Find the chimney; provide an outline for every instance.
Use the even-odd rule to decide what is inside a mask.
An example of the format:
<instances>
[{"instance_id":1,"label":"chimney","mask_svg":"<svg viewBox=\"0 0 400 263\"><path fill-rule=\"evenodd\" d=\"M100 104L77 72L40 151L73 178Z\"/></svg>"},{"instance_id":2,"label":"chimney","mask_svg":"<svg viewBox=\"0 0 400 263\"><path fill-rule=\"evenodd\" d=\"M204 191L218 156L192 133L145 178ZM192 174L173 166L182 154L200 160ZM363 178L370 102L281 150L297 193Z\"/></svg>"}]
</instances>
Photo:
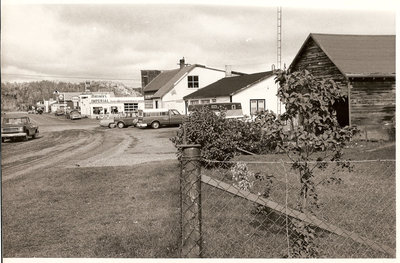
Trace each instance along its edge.
<instances>
[{"instance_id":1,"label":"chimney","mask_svg":"<svg viewBox=\"0 0 400 263\"><path fill-rule=\"evenodd\" d=\"M232 77L232 66L230 65L225 65L225 77Z\"/></svg>"},{"instance_id":2,"label":"chimney","mask_svg":"<svg viewBox=\"0 0 400 263\"><path fill-rule=\"evenodd\" d=\"M180 69L181 67L182 69L185 65L185 59L183 56L183 58L179 60Z\"/></svg>"}]
</instances>

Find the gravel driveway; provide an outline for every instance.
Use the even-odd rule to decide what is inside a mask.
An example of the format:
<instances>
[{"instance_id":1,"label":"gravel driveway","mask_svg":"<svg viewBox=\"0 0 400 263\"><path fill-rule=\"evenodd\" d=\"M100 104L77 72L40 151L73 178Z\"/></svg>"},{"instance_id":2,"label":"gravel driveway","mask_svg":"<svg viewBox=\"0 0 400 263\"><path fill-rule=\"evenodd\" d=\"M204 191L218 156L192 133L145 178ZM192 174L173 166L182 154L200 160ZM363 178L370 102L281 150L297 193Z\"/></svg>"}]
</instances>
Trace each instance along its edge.
<instances>
[{"instance_id":1,"label":"gravel driveway","mask_svg":"<svg viewBox=\"0 0 400 263\"><path fill-rule=\"evenodd\" d=\"M176 159L176 150L169 138L176 134L177 128L141 129L132 127L121 129L116 128L112 129L100 127L98 121L89 119L75 120L74 121L48 114L41 115L29 115L29 117L39 125L40 133L39 138L25 142L10 142L2 143L2 182L15 177L48 167L87 167L110 166L128 166L147 162Z\"/></svg>"}]
</instances>

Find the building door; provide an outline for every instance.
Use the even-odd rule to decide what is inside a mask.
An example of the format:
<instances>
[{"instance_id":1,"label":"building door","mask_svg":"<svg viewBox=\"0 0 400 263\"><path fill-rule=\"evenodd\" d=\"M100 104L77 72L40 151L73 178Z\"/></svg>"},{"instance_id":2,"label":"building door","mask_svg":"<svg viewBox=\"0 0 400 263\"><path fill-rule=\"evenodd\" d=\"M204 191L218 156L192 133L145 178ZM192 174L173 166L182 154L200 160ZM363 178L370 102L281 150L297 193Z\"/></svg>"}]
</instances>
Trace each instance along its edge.
<instances>
[{"instance_id":1,"label":"building door","mask_svg":"<svg viewBox=\"0 0 400 263\"><path fill-rule=\"evenodd\" d=\"M349 124L349 105L348 98L344 99L346 100L338 100L334 103L333 107L336 112L337 120L340 126L343 127L348 126Z\"/></svg>"}]
</instances>

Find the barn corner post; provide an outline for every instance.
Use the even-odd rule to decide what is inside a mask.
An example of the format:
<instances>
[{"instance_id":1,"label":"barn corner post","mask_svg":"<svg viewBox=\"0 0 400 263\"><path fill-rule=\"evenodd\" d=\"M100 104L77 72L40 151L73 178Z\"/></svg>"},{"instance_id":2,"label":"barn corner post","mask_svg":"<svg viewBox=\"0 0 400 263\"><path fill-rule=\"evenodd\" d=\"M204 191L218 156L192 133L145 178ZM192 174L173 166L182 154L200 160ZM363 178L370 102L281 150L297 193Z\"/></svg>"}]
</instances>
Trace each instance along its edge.
<instances>
[{"instance_id":1,"label":"barn corner post","mask_svg":"<svg viewBox=\"0 0 400 263\"><path fill-rule=\"evenodd\" d=\"M180 257L187 258L200 258L202 253L202 243L201 220L201 178L200 155L201 152L200 145L190 145L180 145L182 150L180 182L181 210L181 232L180 253Z\"/></svg>"}]
</instances>

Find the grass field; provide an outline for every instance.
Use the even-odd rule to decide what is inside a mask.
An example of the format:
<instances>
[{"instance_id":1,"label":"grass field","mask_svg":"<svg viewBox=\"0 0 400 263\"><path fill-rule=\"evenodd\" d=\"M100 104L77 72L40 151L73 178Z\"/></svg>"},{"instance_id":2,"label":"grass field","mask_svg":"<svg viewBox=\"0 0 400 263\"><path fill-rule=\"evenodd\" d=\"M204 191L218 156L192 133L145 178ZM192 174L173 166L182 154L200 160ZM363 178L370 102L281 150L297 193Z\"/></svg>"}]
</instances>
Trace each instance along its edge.
<instances>
[{"instance_id":1,"label":"grass field","mask_svg":"<svg viewBox=\"0 0 400 263\"><path fill-rule=\"evenodd\" d=\"M162 161L122 167L47 169L38 174L21 177L5 182L2 187L3 201L3 257L178 257L180 225L179 175L180 171L177 161ZM272 213L267 216L251 214L255 207L251 202L203 184L202 194L203 200L202 213L204 257L281 257L286 255L287 246L284 219L280 214ZM340 174L344 181L342 185L323 186L320 197L322 202L320 216L329 222L391 247L395 248L395 167L372 163L367 165L359 165L353 174ZM388 257L349 240L321 233L320 247L324 251L321 257ZM346 149L348 157L354 159L394 159L395 147L375 144L365 146ZM280 203L284 202L284 191L282 167L277 166L249 165L252 170L276 175L271 198ZM243 161L268 160L279 160L284 157L277 155L243 156L238 159ZM295 206L296 199L290 197L288 206ZM291 196L295 196L297 189L294 187L288 190ZM296 177L289 178L291 184L295 185ZM331 175L329 171L321 177Z\"/></svg>"},{"instance_id":2,"label":"grass field","mask_svg":"<svg viewBox=\"0 0 400 263\"><path fill-rule=\"evenodd\" d=\"M342 184L319 184L317 188L319 195L320 208L315 211L315 215L321 219L338 227L355 233L362 237L395 249L396 230L395 189L395 162L367 162L354 164L354 171L350 173L339 169L331 164L325 172L316 172L315 182L321 182L325 179L333 176L342 179ZM211 257L281 257L287 255L287 242L285 222L285 215L268 210L267 215L255 214L255 206L251 202L214 188L206 186L203 195L203 214L211 218L203 220L204 224L205 240L210 241L205 246L205 255ZM273 164L266 163L262 164L248 163L249 170L273 177L269 199L284 206L287 200L288 207L296 209L300 187L298 176L290 170L290 165L283 166L280 161L288 161L287 156L274 154L259 156L238 156L235 161L250 162L278 162ZM318 244L320 248L320 257L354 257L358 258L373 257L388 257L389 255L359 244L348 238L342 237L323 231L318 231ZM346 149L346 157L355 160L395 159L395 145L381 145L376 142ZM217 168L202 171L205 174L232 184L230 170ZM254 185L252 191L255 193L264 191L266 185L264 181ZM285 198L285 180L288 180L288 199ZM226 235L236 237L232 239L225 239ZM287 178L285 174L285 168L287 172Z\"/></svg>"},{"instance_id":3,"label":"grass field","mask_svg":"<svg viewBox=\"0 0 400 263\"><path fill-rule=\"evenodd\" d=\"M177 162L160 162L139 165L134 167L125 167L54 169L45 170L38 174L10 181L3 184L3 257L176 257L179 239L179 171Z\"/></svg>"}]
</instances>

